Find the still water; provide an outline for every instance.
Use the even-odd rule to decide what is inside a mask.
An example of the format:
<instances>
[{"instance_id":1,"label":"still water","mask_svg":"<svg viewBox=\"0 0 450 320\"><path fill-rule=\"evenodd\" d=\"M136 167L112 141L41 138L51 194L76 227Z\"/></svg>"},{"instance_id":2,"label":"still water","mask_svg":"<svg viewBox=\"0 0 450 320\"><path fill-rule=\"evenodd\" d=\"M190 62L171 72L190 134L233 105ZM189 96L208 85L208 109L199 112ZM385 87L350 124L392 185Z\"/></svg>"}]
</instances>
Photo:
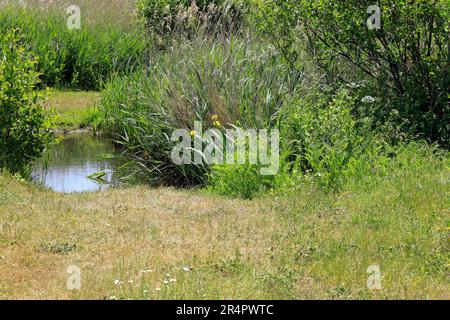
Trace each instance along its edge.
<instances>
[{"instance_id":1,"label":"still water","mask_svg":"<svg viewBox=\"0 0 450 320\"><path fill-rule=\"evenodd\" d=\"M88 192L102 190L110 187L114 179L114 174L115 162L111 157L114 153L114 147L110 142L96 138L90 133L74 133L65 135L59 137L60 142L52 146L45 154L43 158L36 162L32 172L32 176L35 181L44 185L52 189L57 192L67 193L80 192ZM101 177L88 177L99 172L101 172Z\"/></svg>"}]
</instances>

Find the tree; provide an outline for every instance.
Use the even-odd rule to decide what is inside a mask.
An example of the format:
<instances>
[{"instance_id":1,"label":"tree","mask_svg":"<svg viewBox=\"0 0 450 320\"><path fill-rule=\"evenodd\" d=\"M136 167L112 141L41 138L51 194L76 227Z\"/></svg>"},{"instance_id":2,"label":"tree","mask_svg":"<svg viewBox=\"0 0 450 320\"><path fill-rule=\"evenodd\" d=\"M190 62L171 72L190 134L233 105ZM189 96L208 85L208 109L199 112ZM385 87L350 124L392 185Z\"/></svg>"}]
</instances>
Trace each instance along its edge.
<instances>
[{"instance_id":1,"label":"tree","mask_svg":"<svg viewBox=\"0 0 450 320\"><path fill-rule=\"evenodd\" d=\"M307 44L306 48L316 64L343 82L352 83L363 77L368 81L369 90L374 96L378 96L379 108L377 115L381 119L392 110L399 111L399 118L408 121L411 131L450 147L450 60L449 56L450 50L449 34L450 30L450 7L447 0L383 0L379 1L343 0L332 1L326 0L285 0L283 1L263 1L259 13L259 25L261 30L272 38L273 42L285 56L287 61L294 67L298 61L299 50L304 50L305 46L298 49L298 42L304 40ZM371 29L367 27L368 8L376 4L380 8L381 18L381 29Z\"/></svg>"}]
</instances>

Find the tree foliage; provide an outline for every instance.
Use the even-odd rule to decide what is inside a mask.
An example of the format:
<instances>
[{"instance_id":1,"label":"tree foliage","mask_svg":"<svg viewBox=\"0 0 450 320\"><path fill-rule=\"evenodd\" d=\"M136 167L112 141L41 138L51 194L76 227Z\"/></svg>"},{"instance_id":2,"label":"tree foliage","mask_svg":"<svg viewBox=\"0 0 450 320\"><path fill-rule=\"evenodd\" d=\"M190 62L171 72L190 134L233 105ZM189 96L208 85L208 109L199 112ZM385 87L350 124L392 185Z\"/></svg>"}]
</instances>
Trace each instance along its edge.
<instances>
[{"instance_id":1,"label":"tree foliage","mask_svg":"<svg viewBox=\"0 0 450 320\"><path fill-rule=\"evenodd\" d=\"M340 0L336 1L322 0L286 0L284 1L264 1L260 3L257 19L259 27L265 34L270 36L273 42L284 55L291 66L296 67L300 52L298 48L299 43L305 43L309 53L317 64L343 82L353 83L363 79L367 81L366 90L379 101L376 113L378 118L383 120L392 110L398 111L401 119L406 122L411 131L448 146L450 131L450 98L449 94L450 82L449 38L450 24L449 5L447 0L384 0L380 1ZM367 27L368 7L375 4L379 6L381 14L381 28L371 30Z\"/></svg>"},{"instance_id":2,"label":"tree foliage","mask_svg":"<svg viewBox=\"0 0 450 320\"><path fill-rule=\"evenodd\" d=\"M35 91L35 87L39 80L39 73L35 70L38 60L25 50L22 44L22 40L16 29L0 35L0 168L4 168L13 173L24 173L29 163L41 155L45 148L52 140L53 136L49 131L52 124L51 119L46 116L40 102L40 95Z\"/></svg>"}]
</instances>

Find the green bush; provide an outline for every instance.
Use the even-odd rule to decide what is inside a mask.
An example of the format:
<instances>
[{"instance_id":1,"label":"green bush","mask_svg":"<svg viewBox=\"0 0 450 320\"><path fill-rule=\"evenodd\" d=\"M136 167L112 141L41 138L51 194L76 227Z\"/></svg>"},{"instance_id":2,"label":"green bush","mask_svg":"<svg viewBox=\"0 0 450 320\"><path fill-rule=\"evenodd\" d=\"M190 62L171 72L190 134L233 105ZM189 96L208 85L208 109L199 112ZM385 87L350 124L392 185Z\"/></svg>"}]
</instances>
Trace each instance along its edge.
<instances>
[{"instance_id":1,"label":"green bush","mask_svg":"<svg viewBox=\"0 0 450 320\"><path fill-rule=\"evenodd\" d=\"M66 14L61 10L43 10L36 8L27 9L12 7L5 7L0 12L0 32L4 33L8 29L15 28L20 29L24 35L24 44L27 49L37 53L40 58L37 69L42 72L41 76L42 84L53 87L68 87L73 89L96 90L113 74L117 72L127 72L144 65L144 60L147 43L142 31L124 31L120 26L104 25L83 22L80 30L69 30L66 25Z\"/></svg>"},{"instance_id":2,"label":"green bush","mask_svg":"<svg viewBox=\"0 0 450 320\"><path fill-rule=\"evenodd\" d=\"M261 1L256 22L263 33L271 38L273 42L284 55L292 67L302 62L298 59L306 48L316 64L342 81L365 86L368 94L376 98L377 103L370 106L367 112L375 115L379 123L384 123L386 115L390 115L392 111L400 113L398 118L408 131L446 146L450 145L450 101L449 97L450 79L449 51L450 13L447 0L415 1L389 0L379 3L381 11L381 29L369 30L366 24L369 15L366 10L374 1L285 0L287 1Z\"/></svg>"},{"instance_id":3,"label":"green bush","mask_svg":"<svg viewBox=\"0 0 450 320\"><path fill-rule=\"evenodd\" d=\"M211 167L211 172L208 176L208 188L212 191L220 195L248 199L252 199L256 194L270 189L273 178L260 175L259 166L255 165L245 164L242 165L238 164L229 165L225 164L223 165L216 165Z\"/></svg>"},{"instance_id":4,"label":"green bush","mask_svg":"<svg viewBox=\"0 0 450 320\"><path fill-rule=\"evenodd\" d=\"M379 154L382 145L379 137L369 130L370 123L368 119L358 121L352 112L356 107L357 100L348 90L342 89L335 94L331 93L313 93L293 100L289 107L285 109L282 119L282 135L285 147L289 152L289 159L293 164L293 169L305 173L312 173L321 186L328 189L339 188L349 176L370 174L371 163Z\"/></svg>"},{"instance_id":5,"label":"green bush","mask_svg":"<svg viewBox=\"0 0 450 320\"><path fill-rule=\"evenodd\" d=\"M40 96L36 91L36 85L39 81L39 74L36 70L38 59L28 52L23 45L23 40L15 29L0 34L0 167L14 173L26 174L27 167L32 161L40 156L46 147L52 141L53 136L50 132L53 120L46 116L40 102Z\"/></svg>"}]
</instances>

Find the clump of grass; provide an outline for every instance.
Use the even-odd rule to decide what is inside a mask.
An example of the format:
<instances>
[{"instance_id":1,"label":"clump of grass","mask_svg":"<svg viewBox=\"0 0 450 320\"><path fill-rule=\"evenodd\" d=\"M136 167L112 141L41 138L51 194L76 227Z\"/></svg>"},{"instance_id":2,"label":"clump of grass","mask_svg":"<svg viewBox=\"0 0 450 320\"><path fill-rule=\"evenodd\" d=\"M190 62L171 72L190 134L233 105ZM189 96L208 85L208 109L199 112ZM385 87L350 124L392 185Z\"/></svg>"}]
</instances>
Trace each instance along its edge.
<instances>
[{"instance_id":1,"label":"clump of grass","mask_svg":"<svg viewBox=\"0 0 450 320\"><path fill-rule=\"evenodd\" d=\"M270 190L273 184L274 180L272 176L262 176L260 173L260 168L258 165L244 164L225 164L212 166L211 171L208 175L208 189L213 192L225 196L247 199L251 199L258 194Z\"/></svg>"},{"instance_id":2,"label":"clump of grass","mask_svg":"<svg viewBox=\"0 0 450 320\"><path fill-rule=\"evenodd\" d=\"M181 186L205 184L207 168L196 166L178 166L172 163L170 156L174 144L169 140L175 128L193 130L194 121L202 121L205 129L213 127L212 115L218 115L223 126L231 124L246 128L273 128L277 122L277 115L283 104L283 97L296 87L301 74L294 72L288 72L272 47L263 45L250 36L245 37L231 37L221 42L202 37L198 37L192 41L181 41L175 46L157 55L152 61L146 73L137 73L122 77L117 77L107 84L102 96L100 127L104 134L126 148L133 157L142 167L147 169L148 175L155 183Z\"/></svg>"},{"instance_id":3,"label":"clump of grass","mask_svg":"<svg viewBox=\"0 0 450 320\"><path fill-rule=\"evenodd\" d=\"M46 244L41 244L37 250L39 252L45 253L62 254L67 254L77 249L77 245L76 244L62 243L44 243Z\"/></svg>"}]
</instances>

